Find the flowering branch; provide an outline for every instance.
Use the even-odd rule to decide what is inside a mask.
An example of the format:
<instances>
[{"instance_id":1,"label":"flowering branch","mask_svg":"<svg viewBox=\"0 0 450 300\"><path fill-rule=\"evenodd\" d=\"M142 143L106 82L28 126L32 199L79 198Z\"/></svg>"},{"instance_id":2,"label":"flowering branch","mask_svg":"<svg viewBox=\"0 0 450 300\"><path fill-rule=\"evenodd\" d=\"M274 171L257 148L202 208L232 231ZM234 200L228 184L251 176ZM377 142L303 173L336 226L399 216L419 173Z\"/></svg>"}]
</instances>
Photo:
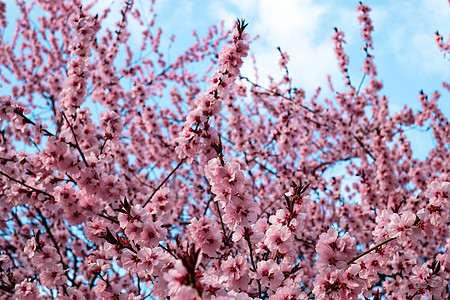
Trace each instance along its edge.
<instances>
[{"instance_id":1,"label":"flowering branch","mask_svg":"<svg viewBox=\"0 0 450 300\"><path fill-rule=\"evenodd\" d=\"M4 176L10 180L19 184L37 193L40 193L45 195L50 199L54 199L53 195L50 194L46 192L33 187L27 184L22 181L16 179L1 171L0 170L0 174Z\"/></svg>"},{"instance_id":2,"label":"flowering branch","mask_svg":"<svg viewBox=\"0 0 450 300\"><path fill-rule=\"evenodd\" d=\"M170 178L184 162L184 159L181 159L179 163L177 165L166 177L158 186L152 193L145 203L143 205L144 208L151 200L156 193Z\"/></svg>"},{"instance_id":3,"label":"flowering branch","mask_svg":"<svg viewBox=\"0 0 450 300\"><path fill-rule=\"evenodd\" d=\"M376 245L362 253L356 256L347 262L348 265L352 264L354 262L364 256L368 254L374 250L379 249L382 245L386 244L391 241L397 239L395 238L390 238Z\"/></svg>"},{"instance_id":4,"label":"flowering branch","mask_svg":"<svg viewBox=\"0 0 450 300\"><path fill-rule=\"evenodd\" d=\"M62 115L66 121L68 125L69 126L75 141L75 147L78 151L79 152L82 159L86 167L89 167L89 165L81 148L77 140L77 138L72 125L69 121L64 112L62 112Z\"/></svg>"}]
</instances>

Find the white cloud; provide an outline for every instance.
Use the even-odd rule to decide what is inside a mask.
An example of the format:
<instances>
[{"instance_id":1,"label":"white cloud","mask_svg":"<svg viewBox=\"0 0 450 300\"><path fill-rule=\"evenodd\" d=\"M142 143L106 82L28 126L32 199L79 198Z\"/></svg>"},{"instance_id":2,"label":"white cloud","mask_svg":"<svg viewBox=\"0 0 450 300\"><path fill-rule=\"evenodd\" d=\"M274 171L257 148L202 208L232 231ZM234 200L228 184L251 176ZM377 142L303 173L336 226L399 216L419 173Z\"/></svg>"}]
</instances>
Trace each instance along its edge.
<instances>
[{"instance_id":1,"label":"white cloud","mask_svg":"<svg viewBox=\"0 0 450 300\"><path fill-rule=\"evenodd\" d=\"M268 0L264 0L259 2L258 13L258 19L255 25L255 32L261 32L265 48L255 48L257 61L264 61L261 68L262 74L271 74L273 69L278 67L278 63L279 55L276 49L278 46L290 55L290 62L289 67L291 75L295 80L303 85L314 87L319 84L320 81L325 79L326 72L335 61L332 51L331 42L325 41L315 42L319 31L320 19L324 17L326 10L324 5L315 4L310 1L299 1L289 0L283 1L283 6L278 2Z\"/></svg>"},{"instance_id":2,"label":"white cloud","mask_svg":"<svg viewBox=\"0 0 450 300\"><path fill-rule=\"evenodd\" d=\"M261 80L268 74L282 74L277 65L279 56L275 47L279 46L291 56L289 67L292 76L297 84L312 91L317 85L326 86L326 75L330 73L335 83L342 77L337 71L335 57L331 40L332 24L344 30L347 43L346 50L350 57L352 76L360 77L360 65L364 56L361 47L360 28L357 22L355 9L357 2L343 6L338 2L331 0L325 1L303 0L282 0L278 1L268 0L231 0L213 3L217 13L216 17L227 19L229 27L237 16L247 16L250 23L249 31L260 34L262 38L252 45L251 51L255 53ZM449 28L448 13L448 5L442 0L424 0L422 1L396 1L389 4L376 2L370 3L372 10L371 15L375 28L374 34L376 59L394 62L407 71L413 64L415 69L429 75L438 73L445 74L442 60L437 51L433 39L434 30ZM242 72L252 74L253 66L246 64Z\"/></svg>"},{"instance_id":3,"label":"white cloud","mask_svg":"<svg viewBox=\"0 0 450 300\"><path fill-rule=\"evenodd\" d=\"M255 54L260 78L263 83L267 83L266 76L277 74L282 77L283 71L278 68L279 53L276 48L279 47L290 56L289 70L297 85L307 87L311 92L319 85L326 85L326 75L333 69L336 76L336 62L331 41L332 27L328 31L329 35L323 35L322 27L323 22L334 8L316 1L307 0L303 1L289 0L280 1L264 0L241 1L231 0L232 6L225 2L215 3L214 6L219 13L219 17L230 20L234 19L236 15L246 16L250 24L249 31L260 34L260 39L252 45L251 52ZM253 71L253 65L245 64L242 73L252 77ZM340 9L347 17L350 12Z\"/></svg>"},{"instance_id":4,"label":"white cloud","mask_svg":"<svg viewBox=\"0 0 450 300\"><path fill-rule=\"evenodd\" d=\"M444 30L448 30L450 23L448 16L449 8L445 1L438 0L414 1L398 1L387 10L384 7L385 13L385 21L381 27L382 34L378 35L381 45L378 45L381 54L385 56L390 56L394 61L403 63L406 70L413 68L418 72L422 72L426 75L450 73L442 58L434 41L434 32L439 29ZM376 11L383 10L379 6Z\"/></svg>"},{"instance_id":5,"label":"white cloud","mask_svg":"<svg viewBox=\"0 0 450 300\"><path fill-rule=\"evenodd\" d=\"M225 28L231 28L237 17L244 17L249 23L248 32L253 36L259 34L261 38L251 45L251 52L255 54L260 77L260 83L267 84L267 74L279 79L284 73L278 66L279 54L276 48L279 46L290 55L289 70L296 86L305 88L311 94L319 84L327 90L326 77L329 73L338 87L342 76L337 70L335 57L331 40L334 25L344 31L346 40L345 51L350 57L350 72L353 83L361 78L361 64L365 56L361 48L363 44L355 10L358 1L318 0L237 0L211 1L202 0L170 1L156 1L157 25L162 25L165 37L176 33L176 42L173 47L179 47L179 41L188 39L193 28L202 31L210 25L225 20ZM368 1L372 9L370 14L374 23L375 61L385 80L392 80L387 75L405 73L404 77L412 76L412 70L424 77L440 76L445 77L450 75L448 63L443 60L433 40L434 31L438 29L446 36L450 23L448 16L448 4L443 0L429 0L415 1L400 0L388 2ZM253 79L253 67L251 59L247 59L242 70L243 74ZM139 8L148 0L135 0L135 8ZM132 35L138 43L140 35ZM120 5L120 1L115 2Z\"/></svg>"}]
</instances>

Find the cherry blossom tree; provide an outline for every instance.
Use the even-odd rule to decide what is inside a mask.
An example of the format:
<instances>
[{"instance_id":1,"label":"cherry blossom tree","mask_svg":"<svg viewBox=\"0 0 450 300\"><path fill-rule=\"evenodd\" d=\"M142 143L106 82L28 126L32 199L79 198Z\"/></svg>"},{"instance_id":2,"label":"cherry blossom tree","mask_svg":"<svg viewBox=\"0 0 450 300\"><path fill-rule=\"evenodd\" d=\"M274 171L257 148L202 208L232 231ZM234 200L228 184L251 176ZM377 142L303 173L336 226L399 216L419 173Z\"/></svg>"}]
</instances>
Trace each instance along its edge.
<instances>
[{"instance_id":1,"label":"cherry blossom tree","mask_svg":"<svg viewBox=\"0 0 450 300\"><path fill-rule=\"evenodd\" d=\"M32 3L16 1L21 15L11 39L0 38L0 79L4 93L0 97L0 299L392 299L448 299L450 264L449 254L450 124L438 105L440 91L417 95L422 108L416 112L407 107L392 115L374 63L370 7L360 3L356 9L364 43L363 81L356 83L349 76L344 33L336 27L332 40L344 86L337 91L329 79L334 98L320 97L320 89L308 100L302 87L295 87L289 73L289 54L279 49L279 66L286 74L264 87L241 74L240 69L254 39L247 34L245 20L237 20L234 27L212 26L203 38L194 32L195 44L170 63L160 46L163 31L156 26L153 2L148 19L128 0L124 2L115 29L104 25L111 10L95 15L91 5L82 5L79 0L37 0ZM426 158L416 159L405 132L416 128L432 131L434 141ZM141 45L131 42L130 20L136 20L143 27ZM447 56L450 48L449 40L436 33L437 46ZM6 2L0 1L0 27L8 29ZM191 64L209 65L203 75L189 72ZM442 83L444 93L450 92L450 83Z\"/></svg>"}]
</instances>

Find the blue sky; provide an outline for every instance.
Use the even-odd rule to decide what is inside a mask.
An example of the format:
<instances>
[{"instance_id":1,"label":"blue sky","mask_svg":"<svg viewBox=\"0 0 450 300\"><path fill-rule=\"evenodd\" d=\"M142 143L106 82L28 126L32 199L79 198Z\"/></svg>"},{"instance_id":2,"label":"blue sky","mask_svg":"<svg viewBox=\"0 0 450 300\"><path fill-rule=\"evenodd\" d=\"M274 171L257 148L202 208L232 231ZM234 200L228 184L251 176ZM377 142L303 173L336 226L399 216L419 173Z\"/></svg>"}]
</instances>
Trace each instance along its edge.
<instances>
[{"instance_id":1,"label":"blue sky","mask_svg":"<svg viewBox=\"0 0 450 300\"><path fill-rule=\"evenodd\" d=\"M283 75L278 66L279 52L275 49L279 46L290 55L289 71L293 78L294 86L304 88L310 97L318 86L322 86L322 96L331 97L326 79L329 73L336 88L342 87L342 77L337 68L331 38L336 26L345 32L346 45L345 50L350 57L350 75L353 82L358 83L362 76L361 65L365 56L362 49L363 43L357 18L356 7L360 1L350 0L236 0L221 1L189 0L165 0L156 2L157 25L161 26L167 38L173 33L177 36L172 50L192 43L191 32L195 29L200 33L204 32L208 26L224 20L227 27L231 27L237 17L246 19L249 24L248 31L252 36L259 35L259 39L251 45L250 51L255 54L261 84L267 83L266 75L271 75L276 78ZM435 44L434 35L437 29L446 40L450 31L450 7L446 0L387 0L383 1L363 1L372 8L371 15L375 30L373 34L374 46L373 54L378 73L378 79L383 80L384 88L380 93L388 95L391 113L398 111L403 105L407 105L416 111L421 107L417 99L420 89L429 95L435 90L439 90L442 94L439 105L446 116L450 118L450 95L442 86L442 81L450 82L450 56L444 57ZM423 158L430 149L424 141L431 142L431 133L409 132L415 153ZM254 78L253 65L248 58L241 71L244 76ZM136 7L144 7L145 0L135 0Z\"/></svg>"},{"instance_id":2,"label":"blue sky","mask_svg":"<svg viewBox=\"0 0 450 300\"><path fill-rule=\"evenodd\" d=\"M359 1L351 0L226 0L219 1L195 0L157 0L154 8L157 14L156 27L163 28L162 47L173 58L195 42L191 32L195 29L202 37L209 26L224 20L227 28L231 28L237 17L246 19L249 24L248 31L252 37L259 35L259 39L252 44L250 51L255 55L261 84L267 84L267 74L279 79L283 72L278 66L279 53L276 48L280 47L290 55L289 71L293 79L293 85L305 89L309 98L319 85L323 88L322 96L332 97L327 87L326 78L329 73L336 89L342 92L342 80L337 68L331 40L335 27L343 29L347 43L345 50L350 57L350 74L353 82L358 83L362 75L361 64L364 58L363 43L355 9ZM379 78L383 80L384 86L382 93L389 97L391 113L397 111L405 104L417 110L419 106L417 99L418 93L422 89L428 94L437 89L442 93L440 105L446 116L450 117L450 107L449 92L444 90L441 85L444 80L450 81L450 58L444 58L433 41L434 33L437 29L446 39L450 30L450 7L446 0L386 0L384 1L364 1L372 7L371 14L375 29L373 37L375 50L371 52L375 57ZM118 0L108 1L99 0L96 9L110 7L117 14L112 14L107 23L112 27L122 17L118 14L123 2ZM247 59L240 73L250 78L255 78L251 60ZM148 11L150 0L135 0L134 8L139 8L144 15L144 11ZM132 37L139 45L140 37L136 22L131 22ZM11 24L17 16L11 2L7 3L8 17ZM169 50L169 38L173 34L177 37ZM90 3L90 0L82 0L83 3ZM418 132L413 136L417 137L422 135ZM418 148L424 143L417 143Z\"/></svg>"},{"instance_id":3,"label":"blue sky","mask_svg":"<svg viewBox=\"0 0 450 300\"><path fill-rule=\"evenodd\" d=\"M289 69L296 83L311 91L318 85L325 86L326 74L331 74L335 83L339 82L341 77L337 70L331 37L335 26L342 29L346 35L347 45L346 50L350 57L350 71L354 81L360 80L360 65L364 55L361 47L360 28L357 22L355 8L359 1L315 0L283 0L279 1L263 0L232 0L228 1L160 1L156 9L161 11L160 19L169 32L180 32L184 35L192 30L224 19L229 27L237 17L245 18L250 24L248 28L252 35L260 34L260 39L252 45L252 52L256 55L258 66L262 73L272 74L279 73L277 63L279 57L275 47L279 46L290 54L291 60ZM391 95L393 103L402 103L415 102L418 91L423 88L427 92L440 88L442 80L450 80L450 62L445 60L433 41L434 32L438 30L446 36L450 27L450 8L445 0L425 0L423 1L369 1L373 10L371 14L375 26L374 39L375 48L373 52L380 76L383 80L386 88L385 92ZM252 66L248 63L242 72L252 74ZM183 20L182 24L170 21L172 15L175 20Z\"/></svg>"},{"instance_id":4,"label":"blue sky","mask_svg":"<svg viewBox=\"0 0 450 300\"><path fill-rule=\"evenodd\" d=\"M162 0L156 2L155 10L157 14L156 24L163 29L163 45L173 33L177 37L170 51L174 58L177 53L177 49L182 50L194 42L191 34L194 29L201 35L211 25L224 20L227 28L231 27L237 17L246 19L249 24L248 31L252 36L261 36L251 47L251 52L255 54L260 75L261 83L267 82L264 75L281 76L282 72L278 67L279 54L276 49L279 46L290 55L289 70L297 87L302 87L311 95L317 86L322 86L327 91L326 76L330 74L335 85L339 86L342 77L338 72L331 38L335 26L345 31L347 44L345 49L350 58L350 74L354 82L358 82L361 77L360 67L364 56L359 26L355 9L359 1L349 0L235 0L217 1L195 0ZM449 101L448 92L444 92L441 85L442 81L450 79L450 58L445 59L433 40L436 29L446 38L450 29L450 8L446 0L388 0L384 1L364 1L372 7L371 14L375 28L373 53L380 77L386 88L382 91L388 95L394 111L406 103L418 109L417 94L422 89L428 94L437 89L443 92L443 103ZM243 75L253 77L253 66L248 58L242 70ZM135 0L135 8L147 9L149 0ZM120 7L121 1L100 1L102 6ZM450 107L445 114L450 115Z\"/></svg>"},{"instance_id":5,"label":"blue sky","mask_svg":"<svg viewBox=\"0 0 450 300\"><path fill-rule=\"evenodd\" d=\"M251 45L251 51L256 57L261 83L267 83L266 75L270 74L274 77L283 75L278 66L279 52L275 49L279 46L290 55L289 71L293 78L295 86L304 88L310 96L317 86L322 86L327 92L326 76L330 74L335 85L339 87L342 77L338 72L331 38L334 26L344 30L347 43L345 50L350 57L350 73L353 82L358 82L361 77L360 67L364 56L359 26L355 9L359 1L351 0L226 0L219 1L203 0L157 0L155 5L156 19L156 26L163 29L162 43L173 58L193 43L194 39L191 34L194 29L202 36L209 26L224 20L227 28L231 27L237 17L246 19L249 24L248 31L253 37L259 34L260 38ZM441 86L442 81L450 79L450 58L445 59L438 49L433 39L436 29L447 39L450 28L450 7L446 0L386 0L382 1L364 1L372 7L371 14L375 29L373 38L375 50L371 52L375 57L375 62L378 68L379 78L383 80L385 88L383 92L387 94L394 110L405 104L418 108L417 93L422 89L428 94L437 89L443 92L442 106L447 103L446 115L450 115L449 95ZM119 0L105 1L101 0L96 6L97 10L108 6L115 12L108 21L111 28L120 18L119 12L123 2ZM244 76L254 77L253 66L249 58L241 71ZM134 6L143 12L148 10L150 0L134 0ZM11 24L18 15L13 3L7 3L8 17ZM169 51L168 45L171 34L177 37ZM133 32L132 37L139 41L141 37ZM131 30L138 25L131 22ZM91 0L82 0L83 3L91 3Z\"/></svg>"}]
</instances>

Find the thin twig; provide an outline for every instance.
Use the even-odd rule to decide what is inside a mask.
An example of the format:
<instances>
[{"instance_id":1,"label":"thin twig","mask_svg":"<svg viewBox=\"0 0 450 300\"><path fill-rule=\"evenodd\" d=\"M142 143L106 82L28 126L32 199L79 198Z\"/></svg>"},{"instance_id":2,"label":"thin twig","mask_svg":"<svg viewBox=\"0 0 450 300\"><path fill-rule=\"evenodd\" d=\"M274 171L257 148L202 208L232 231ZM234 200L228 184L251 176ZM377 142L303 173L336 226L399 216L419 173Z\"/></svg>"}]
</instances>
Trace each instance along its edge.
<instances>
[{"instance_id":1,"label":"thin twig","mask_svg":"<svg viewBox=\"0 0 450 300\"><path fill-rule=\"evenodd\" d=\"M64 262L62 253L61 252L59 245L52 233L49 225L46 218L40 210L38 207L35 208L39 215L40 216L42 225L45 227L46 231L53 243L56 249L58 254L60 257L60 261L59 261L62 265L64 269L64 270L68 270L68 265ZM62 287L64 292L67 296L69 295L66 286L66 284L63 284ZM69 275L68 271L65 271L66 274ZM76 276L76 275L77 274L73 275Z\"/></svg>"},{"instance_id":2,"label":"thin twig","mask_svg":"<svg viewBox=\"0 0 450 300\"><path fill-rule=\"evenodd\" d=\"M54 196L46 192L33 187L23 182L13 178L5 173L1 171L0 170L0 174L8 178L8 179L17 183L38 193L41 193L47 196L51 199L54 199Z\"/></svg>"},{"instance_id":3,"label":"thin twig","mask_svg":"<svg viewBox=\"0 0 450 300\"><path fill-rule=\"evenodd\" d=\"M65 114L63 111L62 114L64 118L68 124L70 128L75 141L75 146L78 151L79 152L86 167L89 167L89 165L80 146L79 145L76 135L72 126Z\"/></svg>"},{"instance_id":4,"label":"thin twig","mask_svg":"<svg viewBox=\"0 0 450 300\"><path fill-rule=\"evenodd\" d=\"M185 159L183 158L178 164L169 174L159 185L153 192L149 198L148 199L143 206L144 207L148 204L156 193L167 181L176 171L184 162Z\"/></svg>"},{"instance_id":5,"label":"thin twig","mask_svg":"<svg viewBox=\"0 0 450 300\"><path fill-rule=\"evenodd\" d=\"M358 95L362 86L363 83L366 76L365 72L362 78L358 87L357 94Z\"/></svg>"},{"instance_id":6,"label":"thin twig","mask_svg":"<svg viewBox=\"0 0 450 300\"><path fill-rule=\"evenodd\" d=\"M367 151L367 148L365 146L358 137L354 136L354 137L358 143L362 148L374 161L376 160L372 155L368 149Z\"/></svg>"},{"instance_id":7,"label":"thin twig","mask_svg":"<svg viewBox=\"0 0 450 300\"><path fill-rule=\"evenodd\" d=\"M362 257L366 255L374 250L375 250L385 244L397 238L394 237L392 238L390 238L374 246L368 250L358 255L347 262L348 265L352 263Z\"/></svg>"}]
</instances>

